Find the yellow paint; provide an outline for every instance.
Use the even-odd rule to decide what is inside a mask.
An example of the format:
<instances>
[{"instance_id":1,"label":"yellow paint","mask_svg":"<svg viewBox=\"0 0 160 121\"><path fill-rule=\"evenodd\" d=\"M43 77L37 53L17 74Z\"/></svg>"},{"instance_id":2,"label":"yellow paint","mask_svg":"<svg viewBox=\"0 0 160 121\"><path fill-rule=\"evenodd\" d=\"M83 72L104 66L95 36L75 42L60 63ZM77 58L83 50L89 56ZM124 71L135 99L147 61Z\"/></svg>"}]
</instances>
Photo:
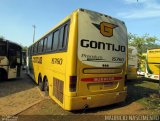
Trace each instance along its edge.
<instances>
[{"instance_id":1,"label":"yellow paint","mask_svg":"<svg viewBox=\"0 0 160 121\"><path fill-rule=\"evenodd\" d=\"M32 60L34 60L33 64L35 81L38 83L38 75L41 74L43 80L45 76L46 77L47 77L49 84L49 96L57 103L63 108L66 110L74 110L83 109L88 104L89 108L102 106L120 102L125 100L126 96L126 88L124 84L126 69L126 60L125 63L121 66L114 68L116 69L109 68L102 70L100 69L104 69L102 67L98 69L97 68L96 67L87 65L81 62L78 58L77 50L78 46L78 15L80 10L75 10L71 15L67 17L55 27L53 28L38 40L36 41L38 41L50 32L54 30L57 27L62 24L66 21L70 19L70 25L68 43L67 51L65 52L51 53L50 54L38 55L32 56ZM63 81L64 85L63 96L63 103L62 103L54 96L53 95L53 89L54 87L53 82L53 78ZM82 82L81 79L84 78L93 78L95 77L122 77L122 79L114 81L112 85L107 84L107 82L98 83ZM70 76L77 76L77 87L75 92L70 92L69 88L70 82ZM63 60L62 64L53 64L52 59L54 58L60 58ZM95 69L88 72L94 72L96 74L83 74L83 70L88 68ZM96 68L98 73L97 75L96 70ZM92 28L96 29L94 26Z\"/></svg>"},{"instance_id":2,"label":"yellow paint","mask_svg":"<svg viewBox=\"0 0 160 121\"><path fill-rule=\"evenodd\" d=\"M149 68L152 72L152 74L157 75L159 75L160 71L160 49L151 49L153 50L148 50L147 56L147 60Z\"/></svg>"}]
</instances>

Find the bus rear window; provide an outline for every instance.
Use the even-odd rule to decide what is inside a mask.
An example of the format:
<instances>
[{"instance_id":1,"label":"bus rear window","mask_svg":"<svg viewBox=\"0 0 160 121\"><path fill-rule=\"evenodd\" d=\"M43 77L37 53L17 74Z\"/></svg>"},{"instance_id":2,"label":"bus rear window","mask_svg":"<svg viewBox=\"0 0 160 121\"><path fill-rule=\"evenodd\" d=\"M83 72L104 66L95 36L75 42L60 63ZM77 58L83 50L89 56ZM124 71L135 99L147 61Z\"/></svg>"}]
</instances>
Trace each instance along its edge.
<instances>
[{"instance_id":1,"label":"bus rear window","mask_svg":"<svg viewBox=\"0 0 160 121\"><path fill-rule=\"evenodd\" d=\"M5 56L6 54L6 44L4 43L0 43L0 56Z\"/></svg>"}]
</instances>

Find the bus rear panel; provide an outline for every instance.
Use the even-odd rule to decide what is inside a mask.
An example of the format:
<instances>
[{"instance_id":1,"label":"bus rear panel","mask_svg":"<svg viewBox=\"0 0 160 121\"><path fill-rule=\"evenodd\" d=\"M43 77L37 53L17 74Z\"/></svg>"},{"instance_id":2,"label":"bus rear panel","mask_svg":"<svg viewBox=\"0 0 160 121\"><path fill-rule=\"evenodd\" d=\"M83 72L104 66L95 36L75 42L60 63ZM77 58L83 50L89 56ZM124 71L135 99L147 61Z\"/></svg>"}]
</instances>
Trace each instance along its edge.
<instances>
[{"instance_id":1,"label":"bus rear panel","mask_svg":"<svg viewBox=\"0 0 160 121\"><path fill-rule=\"evenodd\" d=\"M66 100L71 100L65 107L67 110L71 110L82 109L87 107L90 108L102 106L120 102L125 100L126 96L126 88L124 84L126 67L127 51L127 32L125 26L123 22L109 16L98 13L92 11L84 10L78 10L78 27L77 31L78 35L77 40L78 38L77 57L77 61L75 64L76 71L76 75L74 75L70 81L71 89L70 88L71 93L76 93L75 96L66 96Z\"/></svg>"},{"instance_id":2,"label":"bus rear panel","mask_svg":"<svg viewBox=\"0 0 160 121\"><path fill-rule=\"evenodd\" d=\"M128 63L127 78L128 80L133 79L137 79L137 66L138 62L137 53L137 49L135 47L131 46L129 46L128 49Z\"/></svg>"},{"instance_id":3,"label":"bus rear panel","mask_svg":"<svg viewBox=\"0 0 160 121\"><path fill-rule=\"evenodd\" d=\"M127 48L127 33L126 28L124 22L121 21L106 15L91 11L82 9L78 9L68 16L61 22L47 33L31 46L30 46L28 51L29 53L27 65L28 65L28 72L36 82L37 84L42 85L48 80L49 96L65 110L77 110L86 108L90 108L102 106L120 102L125 100L126 96L126 87L124 83L126 70ZM58 45L65 45L63 49ZM65 41L65 42L60 41L62 37ZM64 28L67 26L66 32ZM50 50L46 50L49 46ZM60 38L59 42L57 38ZM68 35L65 37L66 33ZM59 34L56 33L59 31Z\"/></svg>"}]
</instances>

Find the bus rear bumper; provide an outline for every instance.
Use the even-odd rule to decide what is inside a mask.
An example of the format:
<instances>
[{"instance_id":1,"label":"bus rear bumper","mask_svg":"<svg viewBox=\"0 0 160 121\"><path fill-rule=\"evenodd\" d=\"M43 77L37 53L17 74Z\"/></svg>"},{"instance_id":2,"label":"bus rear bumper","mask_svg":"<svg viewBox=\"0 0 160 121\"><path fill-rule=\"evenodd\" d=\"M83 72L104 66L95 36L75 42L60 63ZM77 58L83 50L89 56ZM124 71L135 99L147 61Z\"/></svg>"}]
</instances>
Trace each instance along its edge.
<instances>
[{"instance_id":1,"label":"bus rear bumper","mask_svg":"<svg viewBox=\"0 0 160 121\"><path fill-rule=\"evenodd\" d=\"M87 108L85 107L90 108L99 107L108 105L121 102L125 101L127 93L126 91L120 91L122 92L107 93L103 94L91 95L86 96L72 97L67 96L65 97L67 101L68 100L65 105L67 107L63 107L67 110L77 110Z\"/></svg>"}]
</instances>

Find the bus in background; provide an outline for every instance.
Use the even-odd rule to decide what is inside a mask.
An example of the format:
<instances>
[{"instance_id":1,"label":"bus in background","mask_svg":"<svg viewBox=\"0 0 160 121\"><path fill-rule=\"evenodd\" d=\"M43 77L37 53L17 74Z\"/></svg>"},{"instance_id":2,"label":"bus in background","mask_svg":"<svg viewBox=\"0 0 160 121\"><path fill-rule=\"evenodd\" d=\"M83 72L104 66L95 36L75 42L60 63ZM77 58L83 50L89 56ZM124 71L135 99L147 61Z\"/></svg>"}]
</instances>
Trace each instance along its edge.
<instances>
[{"instance_id":1,"label":"bus in background","mask_svg":"<svg viewBox=\"0 0 160 121\"><path fill-rule=\"evenodd\" d=\"M142 58L141 58L139 67L137 73L139 76L145 76L146 70L146 56L147 54L146 53L142 53Z\"/></svg>"},{"instance_id":2,"label":"bus in background","mask_svg":"<svg viewBox=\"0 0 160 121\"><path fill-rule=\"evenodd\" d=\"M136 47L130 46L128 48L128 66L127 75L127 79L137 79L137 64L138 62L137 51Z\"/></svg>"},{"instance_id":3,"label":"bus in background","mask_svg":"<svg viewBox=\"0 0 160 121\"><path fill-rule=\"evenodd\" d=\"M150 50L147 50L147 54L146 59L147 59L146 64L146 70L145 77L148 78L158 80L160 79L159 74L160 76L160 49L154 49Z\"/></svg>"},{"instance_id":4,"label":"bus in background","mask_svg":"<svg viewBox=\"0 0 160 121\"><path fill-rule=\"evenodd\" d=\"M28 69L28 73L35 81L39 85L40 89L48 93L50 97L64 109L67 110L78 110L80 109L97 107L107 105L124 101L126 97L125 75L126 71L127 48L128 44L127 39L127 31L124 22L106 15L88 10L82 9L78 9L68 16L57 25L44 35L28 48L28 63L27 61Z\"/></svg>"},{"instance_id":5,"label":"bus in background","mask_svg":"<svg viewBox=\"0 0 160 121\"><path fill-rule=\"evenodd\" d=\"M22 50L21 46L17 44L7 40L1 39L0 40L0 78L1 82L3 80L19 77L20 76L21 68L21 60L22 62L21 54L21 50Z\"/></svg>"}]
</instances>

